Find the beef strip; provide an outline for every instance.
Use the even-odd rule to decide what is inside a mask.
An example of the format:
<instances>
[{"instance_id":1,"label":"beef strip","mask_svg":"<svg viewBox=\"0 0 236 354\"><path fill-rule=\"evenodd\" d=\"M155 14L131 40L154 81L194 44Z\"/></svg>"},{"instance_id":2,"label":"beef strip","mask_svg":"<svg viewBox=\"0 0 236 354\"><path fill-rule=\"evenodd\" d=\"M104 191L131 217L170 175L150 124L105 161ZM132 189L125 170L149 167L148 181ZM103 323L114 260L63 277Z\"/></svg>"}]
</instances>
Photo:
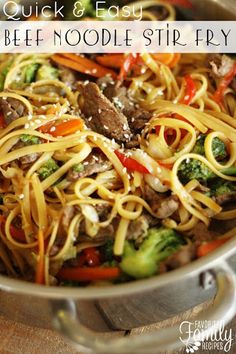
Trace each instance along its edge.
<instances>
[{"instance_id":1,"label":"beef strip","mask_svg":"<svg viewBox=\"0 0 236 354\"><path fill-rule=\"evenodd\" d=\"M163 193L158 193L152 189L152 188L147 185L145 185L143 192L143 196L144 198L148 203L156 215L157 218L163 219L168 217L172 215L178 209L179 205L178 199L177 197L173 195L169 196L163 195Z\"/></svg>"},{"instance_id":2,"label":"beef strip","mask_svg":"<svg viewBox=\"0 0 236 354\"><path fill-rule=\"evenodd\" d=\"M226 55L216 54L210 54L207 56L207 60L211 69L211 76L215 79L219 79L225 76L231 69L235 61L233 59ZM231 83L230 86L235 92L236 90L236 78L234 78Z\"/></svg>"},{"instance_id":3,"label":"beef strip","mask_svg":"<svg viewBox=\"0 0 236 354\"><path fill-rule=\"evenodd\" d=\"M19 118L27 115L27 109L25 105L20 101L14 98L8 98L6 99L2 97L1 99L0 97L0 111L3 113L5 122L8 125L15 120Z\"/></svg>"},{"instance_id":4,"label":"beef strip","mask_svg":"<svg viewBox=\"0 0 236 354\"><path fill-rule=\"evenodd\" d=\"M135 240L135 243L137 246L141 244L146 236L147 236L148 229L153 226L156 226L159 222L159 220L151 216L150 214L144 213L139 217L135 220L132 220L129 225L127 233L127 239L130 240Z\"/></svg>"},{"instance_id":5,"label":"beef strip","mask_svg":"<svg viewBox=\"0 0 236 354\"><path fill-rule=\"evenodd\" d=\"M198 222L189 233L189 236L191 236L193 240L196 244L197 245L201 244L201 243L206 241L210 241L218 237L220 235L214 231L209 229L204 223L200 222Z\"/></svg>"},{"instance_id":6,"label":"beef strip","mask_svg":"<svg viewBox=\"0 0 236 354\"><path fill-rule=\"evenodd\" d=\"M65 83L68 87L73 88L74 88L78 80L77 81L76 73L72 70L61 65L58 65L59 71L59 77L63 83Z\"/></svg>"},{"instance_id":7,"label":"beef strip","mask_svg":"<svg viewBox=\"0 0 236 354\"><path fill-rule=\"evenodd\" d=\"M216 54L209 54L207 58L208 61L212 70L213 77L220 78L224 77L230 70L232 68L234 61L230 57L226 55Z\"/></svg>"},{"instance_id":8,"label":"beef strip","mask_svg":"<svg viewBox=\"0 0 236 354\"><path fill-rule=\"evenodd\" d=\"M99 152L94 152L88 156L83 162L84 169L80 172L76 172L73 168L69 169L67 176L67 179L72 182L77 180L80 178L82 178L90 176L94 174L104 172L110 169L111 169L112 165L110 161L107 159L105 155Z\"/></svg>"},{"instance_id":9,"label":"beef strip","mask_svg":"<svg viewBox=\"0 0 236 354\"><path fill-rule=\"evenodd\" d=\"M87 126L93 130L109 138L114 139L120 142L125 142L130 140L130 130L127 119L122 113L118 111L115 107L104 95L99 88L95 83L90 82L87 84L82 86L81 89L82 99L81 110L84 115Z\"/></svg>"},{"instance_id":10,"label":"beef strip","mask_svg":"<svg viewBox=\"0 0 236 354\"><path fill-rule=\"evenodd\" d=\"M236 200L236 192L232 192L230 193L226 193L213 198L217 204L222 205L227 204L225 203L235 202Z\"/></svg>"},{"instance_id":11,"label":"beef strip","mask_svg":"<svg viewBox=\"0 0 236 354\"><path fill-rule=\"evenodd\" d=\"M191 243L181 247L178 251L171 255L164 261L160 264L159 273L163 273L170 270L176 269L189 263L196 258L196 248L195 244Z\"/></svg>"},{"instance_id":12,"label":"beef strip","mask_svg":"<svg viewBox=\"0 0 236 354\"><path fill-rule=\"evenodd\" d=\"M75 214L75 210L76 210L74 206L70 206L68 205L64 207L63 210L61 222L62 227L66 234L68 231L68 229L71 221Z\"/></svg>"},{"instance_id":13,"label":"beef strip","mask_svg":"<svg viewBox=\"0 0 236 354\"><path fill-rule=\"evenodd\" d=\"M31 153L31 154L20 157L19 160L23 168L26 168L33 163L40 157L41 153ZM22 148L26 146L22 141L18 141L13 147L12 150L16 150Z\"/></svg>"},{"instance_id":14,"label":"beef strip","mask_svg":"<svg viewBox=\"0 0 236 354\"><path fill-rule=\"evenodd\" d=\"M127 117L129 125L133 134L140 133L152 116L151 113L141 108L136 106L132 100L128 95L127 88L116 83L107 77L105 78L99 79L98 83L103 91L104 94L116 107L118 109Z\"/></svg>"}]
</instances>

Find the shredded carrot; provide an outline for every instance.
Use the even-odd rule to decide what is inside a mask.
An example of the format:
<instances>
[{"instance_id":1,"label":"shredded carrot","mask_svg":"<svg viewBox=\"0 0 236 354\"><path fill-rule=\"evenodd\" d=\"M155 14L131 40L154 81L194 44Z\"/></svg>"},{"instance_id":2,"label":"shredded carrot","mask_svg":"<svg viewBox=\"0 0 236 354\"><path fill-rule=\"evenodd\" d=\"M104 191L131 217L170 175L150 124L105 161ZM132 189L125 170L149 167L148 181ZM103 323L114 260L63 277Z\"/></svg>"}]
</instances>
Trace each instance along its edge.
<instances>
[{"instance_id":1,"label":"shredded carrot","mask_svg":"<svg viewBox=\"0 0 236 354\"><path fill-rule=\"evenodd\" d=\"M67 53L69 54L62 54L58 55L58 54L52 56L52 59L56 62L60 64L70 68L76 71L93 76L98 78L103 77L110 74L115 79L117 75L114 71L104 67L98 64L94 61L84 57L73 54Z\"/></svg>"},{"instance_id":2,"label":"shredded carrot","mask_svg":"<svg viewBox=\"0 0 236 354\"><path fill-rule=\"evenodd\" d=\"M61 136L65 136L76 133L78 131L82 129L83 125L83 120L78 118L76 119L74 119L57 124L54 123L56 122L51 122L39 127L38 129L40 132L49 134L55 137Z\"/></svg>"},{"instance_id":3,"label":"shredded carrot","mask_svg":"<svg viewBox=\"0 0 236 354\"><path fill-rule=\"evenodd\" d=\"M201 257L206 255L222 245L228 241L230 239L227 237L218 239L208 242L202 244L198 247L197 252L197 257Z\"/></svg>"},{"instance_id":4,"label":"shredded carrot","mask_svg":"<svg viewBox=\"0 0 236 354\"><path fill-rule=\"evenodd\" d=\"M177 53L175 53L173 58L169 65L170 68L173 68L177 65L181 58L181 54Z\"/></svg>"},{"instance_id":5,"label":"shredded carrot","mask_svg":"<svg viewBox=\"0 0 236 354\"><path fill-rule=\"evenodd\" d=\"M181 56L179 53L155 53L157 54L152 54L153 59L158 61L170 67L170 68L174 68L180 60Z\"/></svg>"},{"instance_id":6,"label":"shredded carrot","mask_svg":"<svg viewBox=\"0 0 236 354\"><path fill-rule=\"evenodd\" d=\"M35 282L38 284L44 284L45 282L44 265L45 267L44 252L44 236L42 230L39 230L38 235L38 246L39 250L37 266L36 271L36 275Z\"/></svg>"},{"instance_id":7,"label":"shredded carrot","mask_svg":"<svg viewBox=\"0 0 236 354\"><path fill-rule=\"evenodd\" d=\"M106 67L112 68L119 69L121 68L124 62L125 58L126 57L122 54L105 54L107 55L97 56L96 57L96 61L100 64Z\"/></svg>"},{"instance_id":8,"label":"shredded carrot","mask_svg":"<svg viewBox=\"0 0 236 354\"><path fill-rule=\"evenodd\" d=\"M57 107L51 106L53 107L48 108L46 112L47 115L55 115L58 111L58 107Z\"/></svg>"},{"instance_id":9,"label":"shredded carrot","mask_svg":"<svg viewBox=\"0 0 236 354\"><path fill-rule=\"evenodd\" d=\"M57 125L55 125L55 130L54 128L52 132L52 127L50 130L50 134L55 137L60 136L65 136L76 133L79 129L80 131L83 126L83 121L80 119L75 119L69 121L63 122Z\"/></svg>"},{"instance_id":10,"label":"shredded carrot","mask_svg":"<svg viewBox=\"0 0 236 354\"><path fill-rule=\"evenodd\" d=\"M173 53L155 53L157 54L152 54L153 59L158 61L162 63L162 64L169 65L172 61L174 57L175 54Z\"/></svg>"}]
</instances>

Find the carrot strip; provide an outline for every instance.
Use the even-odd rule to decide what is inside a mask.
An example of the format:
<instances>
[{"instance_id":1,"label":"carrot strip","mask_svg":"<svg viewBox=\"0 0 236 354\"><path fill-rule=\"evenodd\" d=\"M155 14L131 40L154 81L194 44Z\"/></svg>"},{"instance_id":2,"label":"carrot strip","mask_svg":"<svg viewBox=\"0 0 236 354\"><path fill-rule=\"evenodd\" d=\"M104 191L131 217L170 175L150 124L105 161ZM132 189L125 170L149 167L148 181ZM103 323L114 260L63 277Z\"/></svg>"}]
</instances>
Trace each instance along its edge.
<instances>
[{"instance_id":1,"label":"carrot strip","mask_svg":"<svg viewBox=\"0 0 236 354\"><path fill-rule=\"evenodd\" d=\"M60 136L65 136L76 133L79 129L80 131L83 126L83 121L80 119L76 119L65 122L63 122L55 126L55 130L53 130L53 132L51 127L50 134L55 137Z\"/></svg>"},{"instance_id":2,"label":"carrot strip","mask_svg":"<svg viewBox=\"0 0 236 354\"><path fill-rule=\"evenodd\" d=\"M122 66L124 62L125 58L123 54L105 54L107 55L98 56L96 57L96 61L100 64L106 67L117 69L120 69Z\"/></svg>"},{"instance_id":3,"label":"carrot strip","mask_svg":"<svg viewBox=\"0 0 236 354\"><path fill-rule=\"evenodd\" d=\"M57 124L56 126L54 122L52 122L48 123L38 128L39 131L43 133L47 133L55 137L61 136L65 136L70 135L75 133L83 127L83 122L82 120L78 118L79 119L75 119Z\"/></svg>"},{"instance_id":4,"label":"carrot strip","mask_svg":"<svg viewBox=\"0 0 236 354\"><path fill-rule=\"evenodd\" d=\"M177 53L175 53L173 58L171 62L169 63L169 67L172 68L173 68L177 65L181 58L181 54Z\"/></svg>"},{"instance_id":5,"label":"carrot strip","mask_svg":"<svg viewBox=\"0 0 236 354\"><path fill-rule=\"evenodd\" d=\"M38 235L38 244L39 252L37 265L36 272L35 282L38 284L44 284L45 282L44 265L45 267L44 252L44 236L42 230L39 230Z\"/></svg>"},{"instance_id":6,"label":"carrot strip","mask_svg":"<svg viewBox=\"0 0 236 354\"><path fill-rule=\"evenodd\" d=\"M87 58L83 57L73 54L67 53L69 54L52 55L52 59L57 62L60 60L60 64L69 67L74 70L82 72L82 73L90 75L98 78L103 77L107 75L111 75L114 79L117 76L115 72L98 64L94 61Z\"/></svg>"},{"instance_id":7,"label":"carrot strip","mask_svg":"<svg viewBox=\"0 0 236 354\"><path fill-rule=\"evenodd\" d=\"M175 54L171 53L155 53L157 54L152 54L153 59L159 61L163 64L168 65L172 62Z\"/></svg>"},{"instance_id":8,"label":"carrot strip","mask_svg":"<svg viewBox=\"0 0 236 354\"><path fill-rule=\"evenodd\" d=\"M58 272L57 277L62 280L66 280L77 281L86 282L98 280L109 280L116 279L121 273L120 269L117 267L98 267L86 268L80 267L76 267L74 268L63 268Z\"/></svg>"},{"instance_id":9,"label":"carrot strip","mask_svg":"<svg viewBox=\"0 0 236 354\"><path fill-rule=\"evenodd\" d=\"M227 237L219 239L218 239L205 243L204 243L198 247L197 252L197 257L201 257L206 255L222 245L228 241L230 239Z\"/></svg>"}]
</instances>

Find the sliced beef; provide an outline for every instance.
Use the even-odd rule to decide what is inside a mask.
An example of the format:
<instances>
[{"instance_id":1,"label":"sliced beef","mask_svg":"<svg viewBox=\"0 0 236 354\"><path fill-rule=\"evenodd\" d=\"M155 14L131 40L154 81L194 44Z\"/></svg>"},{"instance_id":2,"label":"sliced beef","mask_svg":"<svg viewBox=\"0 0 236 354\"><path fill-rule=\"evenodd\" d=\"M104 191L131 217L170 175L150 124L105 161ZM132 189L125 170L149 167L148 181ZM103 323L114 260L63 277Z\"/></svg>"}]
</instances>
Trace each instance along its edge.
<instances>
[{"instance_id":1,"label":"sliced beef","mask_svg":"<svg viewBox=\"0 0 236 354\"><path fill-rule=\"evenodd\" d=\"M223 194L213 198L216 202L217 204L222 205L227 204L225 203L235 202L236 200L236 190L235 192L227 193Z\"/></svg>"},{"instance_id":2,"label":"sliced beef","mask_svg":"<svg viewBox=\"0 0 236 354\"><path fill-rule=\"evenodd\" d=\"M181 247L177 252L173 254L169 257L163 262L161 263L160 268L160 272L162 273L171 270L176 269L189 263L196 258L196 246L192 243L190 243L186 245Z\"/></svg>"},{"instance_id":3,"label":"sliced beef","mask_svg":"<svg viewBox=\"0 0 236 354\"><path fill-rule=\"evenodd\" d=\"M143 128L144 128L146 123L151 119L152 115L151 113L139 107L138 108L129 96L127 88L119 85L119 83L109 80L109 78L104 78L97 82L103 90L104 95L127 117L129 125L133 134L140 133Z\"/></svg>"},{"instance_id":4,"label":"sliced beef","mask_svg":"<svg viewBox=\"0 0 236 354\"><path fill-rule=\"evenodd\" d=\"M212 73L214 77L220 78L225 76L231 69L233 65L234 61L230 57L226 55L216 54L209 54L207 59L212 69Z\"/></svg>"},{"instance_id":5,"label":"sliced beef","mask_svg":"<svg viewBox=\"0 0 236 354\"><path fill-rule=\"evenodd\" d=\"M127 119L122 113L118 111L112 103L108 100L95 83L91 82L81 87L82 100L81 105L81 110L84 115L87 126L93 130L109 138L114 139L120 142L125 142L130 140L130 130Z\"/></svg>"},{"instance_id":6,"label":"sliced beef","mask_svg":"<svg viewBox=\"0 0 236 354\"><path fill-rule=\"evenodd\" d=\"M141 244L146 236L149 228L154 226L158 224L159 220L151 216L150 214L144 213L139 217L135 220L132 220L129 225L127 233L127 239L130 240L135 240L135 242L137 246Z\"/></svg>"},{"instance_id":7,"label":"sliced beef","mask_svg":"<svg viewBox=\"0 0 236 354\"><path fill-rule=\"evenodd\" d=\"M61 65L58 66L59 70L59 77L63 83L65 83L68 87L73 88L74 88L78 80L77 81L76 73L72 70L68 68Z\"/></svg>"},{"instance_id":8,"label":"sliced beef","mask_svg":"<svg viewBox=\"0 0 236 354\"><path fill-rule=\"evenodd\" d=\"M61 224L66 234L68 231L69 226L71 221L75 214L75 208L76 207L67 205L67 206L64 207L62 215Z\"/></svg>"},{"instance_id":9,"label":"sliced beef","mask_svg":"<svg viewBox=\"0 0 236 354\"><path fill-rule=\"evenodd\" d=\"M204 223L200 222L197 222L199 223L195 226L193 228L190 232L189 234L196 243L197 244L201 244L201 243L206 241L210 241L216 238L217 238L218 235L219 234L214 231L210 230Z\"/></svg>"},{"instance_id":10,"label":"sliced beef","mask_svg":"<svg viewBox=\"0 0 236 354\"><path fill-rule=\"evenodd\" d=\"M0 110L3 114L4 115L4 119L7 125L17 119L27 115L27 109L25 105L20 101L14 98L8 98L6 99L2 97L0 99Z\"/></svg>"},{"instance_id":11,"label":"sliced beef","mask_svg":"<svg viewBox=\"0 0 236 354\"><path fill-rule=\"evenodd\" d=\"M29 165L34 163L39 158L41 154L39 153L34 153L21 157L19 158L21 159L19 159L22 165Z\"/></svg>"},{"instance_id":12,"label":"sliced beef","mask_svg":"<svg viewBox=\"0 0 236 354\"><path fill-rule=\"evenodd\" d=\"M91 154L83 161L83 169L81 172L77 172L76 170L72 168L68 171L67 178L70 181L75 181L81 178L87 177L92 175L98 173L104 172L110 169L111 169L112 165L110 161L107 159L105 155L99 152L95 152Z\"/></svg>"},{"instance_id":13,"label":"sliced beef","mask_svg":"<svg viewBox=\"0 0 236 354\"><path fill-rule=\"evenodd\" d=\"M144 188L143 195L144 199L146 200L158 218L163 219L168 217L172 215L178 209L179 205L178 199L176 196L170 195L172 196L167 196L162 193L159 193L155 191L150 187L146 184Z\"/></svg>"}]
</instances>

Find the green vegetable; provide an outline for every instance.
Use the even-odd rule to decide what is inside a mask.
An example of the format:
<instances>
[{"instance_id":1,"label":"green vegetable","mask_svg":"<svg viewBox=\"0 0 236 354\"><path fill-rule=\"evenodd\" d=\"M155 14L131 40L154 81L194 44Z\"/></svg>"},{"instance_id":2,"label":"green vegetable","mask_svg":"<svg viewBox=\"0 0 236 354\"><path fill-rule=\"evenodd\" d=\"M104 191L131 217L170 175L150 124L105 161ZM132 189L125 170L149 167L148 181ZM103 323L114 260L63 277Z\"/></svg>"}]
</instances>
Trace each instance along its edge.
<instances>
[{"instance_id":1,"label":"green vegetable","mask_svg":"<svg viewBox=\"0 0 236 354\"><path fill-rule=\"evenodd\" d=\"M43 180L47 178L59 169L59 167L55 160L53 159L49 159L38 171L39 177L42 181Z\"/></svg>"},{"instance_id":2,"label":"green vegetable","mask_svg":"<svg viewBox=\"0 0 236 354\"><path fill-rule=\"evenodd\" d=\"M114 243L113 240L108 240L105 244L100 247L100 249L104 262L112 262L114 258L113 251L113 247Z\"/></svg>"},{"instance_id":3,"label":"green vegetable","mask_svg":"<svg viewBox=\"0 0 236 354\"><path fill-rule=\"evenodd\" d=\"M222 173L229 176L235 176L236 174L236 167L232 166L233 167L226 168L221 170L221 174Z\"/></svg>"},{"instance_id":4,"label":"green vegetable","mask_svg":"<svg viewBox=\"0 0 236 354\"><path fill-rule=\"evenodd\" d=\"M227 155L227 151L225 143L223 141L216 137L215 139L214 137L212 144L212 148L213 154L216 160L222 160L226 158L228 154ZM205 150L204 146L205 140L207 135L204 134L200 134L192 151L194 153L205 156Z\"/></svg>"},{"instance_id":5,"label":"green vegetable","mask_svg":"<svg viewBox=\"0 0 236 354\"><path fill-rule=\"evenodd\" d=\"M149 229L147 236L138 250L136 250L133 243L127 240L125 244L124 252L120 266L123 272L137 279L149 277L157 273L159 263L164 260L173 253L177 251L181 245L185 244L185 240L173 230L166 228L163 227L159 228L153 228Z\"/></svg>"},{"instance_id":6,"label":"green vegetable","mask_svg":"<svg viewBox=\"0 0 236 354\"><path fill-rule=\"evenodd\" d=\"M11 58L6 64L2 71L0 73L0 91L3 91L4 87L5 80L8 73L11 67L13 61Z\"/></svg>"},{"instance_id":7,"label":"green vegetable","mask_svg":"<svg viewBox=\"0 0 236 354\"><path fill-rule=\"evenodd\" d=\"M59 70L49 65L43 65L38 69L36 77L36 81L45 80L51 80L58 79L59 75Z\"/></svg>"},{"instance_id":8,"label":"green vegetable","mask_svg":"<svg viewBox=\"0 0 236 354\"><path fill-rule=\"evenodd\" d=\"M79 173L84 171L84 165L82 163L78 163L80 164L77 164L72 167L73 171Z\"/></svg>"},{"instance_id":9,"label":"green vegetable","mask_svg":"<svg viewBox=\"0 0 236 354\"><path fill-rule=\"evenodd\" d=\"M186 160L182 162L179 168L178 175L181 182L185 184L186 183L193 179L197 179L197 180L202 182L206 182L210 179L216 177L214 173L202 162L198 160L194 159L186 159Z\"/></svg>"},{"instance_id":10,"label":"green vegetable","mask_svg":"<svg viewBox=\"0 0 236 354\"><path fill-rule=\"evenodd\" d=\"M213 196L217 197L221 195L228 194L230 194L236 191L236 185L231 182L228 181L226 182L223 180L219 178L211 185L211 196Z\"/></svg>"},{"instance_id":11,"label":"green vegetable","mask_svg":"<svg viewBox=\"0 0 236 354\"><path fill-rule=\"evenodd\" d=\"M24 77L24 82L26 83L30 83L34 81L35 81L36 74L38 70L40 65L36 63L34 63L29 65L25 68Z\"/></svg>"},{"instance_id":12,"label":"green vegetable","mask_svg":"<svg viewBox=\"0 0 236 354\"><path fill-rule=\"evenodd\" d=\"M40 144L40 139L36 136L29 135L27 134L23 134L25 135L21 135L20 140L22 142L26 145L28 146L31 145L35 145Z\"/></svg>"}]
</instances>

